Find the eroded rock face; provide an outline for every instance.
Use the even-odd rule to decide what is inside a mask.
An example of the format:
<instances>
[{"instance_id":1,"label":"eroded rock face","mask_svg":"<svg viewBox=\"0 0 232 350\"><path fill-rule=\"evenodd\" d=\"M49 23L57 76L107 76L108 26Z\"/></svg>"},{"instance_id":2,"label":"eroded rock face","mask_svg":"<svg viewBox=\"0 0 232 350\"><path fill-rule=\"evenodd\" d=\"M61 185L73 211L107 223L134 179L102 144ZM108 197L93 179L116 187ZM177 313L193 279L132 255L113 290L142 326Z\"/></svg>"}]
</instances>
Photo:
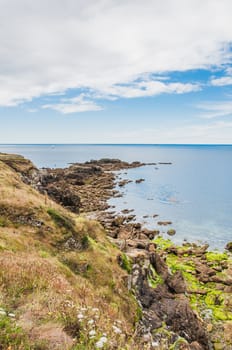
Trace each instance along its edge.
<instances>
[{"instance_id":1,"label":"eroded rock face","mask_svg":"<svg viewBox=\"0 0 232 350\"><path fill-rule=\"evenodd\" d=\"M115 159L103 159L99 160L94 160L84 163L76 163L67 168L57 169L41 169L39 176L34 183L36 187L41 193L46 193L54 200L75 213L79 213L80 211L89 212L93 212L99 210L104 210L108 208L106 201L108 199L112 196L117 195L117 191L113 190L114 184L115 176L111 171L141 166L142 164L138 162L130 163L125 162ZM124 183L124 182L120 185L125 185L129 180Z\"/></svg>"},{"instance_id":2,"label":"eroded rock face","mask_svg":"<svg viewBox=\"0 0 232 350\"><path fill-rule=\"evenodd\" d=\"M186 285L181 272L179 271L172 275L169 273L167 265L161 256L157 252L148 254L149 262L155 270L163 279L163 283L158 284L156 288L151 288L148 283L150 272L148 262L145 269L144 265L138 264L134 265L132 275L134 276L132 280L136 289L138 299L143 307L144 311L144 323L149 329L153 333L165 323L169 330L178 336L183 337L189 343L182 349L197 349L206 350L210 349L209 342L204 326L190 306L188 299L185 295L186 289Z\"/></svg>"}]
</instances>

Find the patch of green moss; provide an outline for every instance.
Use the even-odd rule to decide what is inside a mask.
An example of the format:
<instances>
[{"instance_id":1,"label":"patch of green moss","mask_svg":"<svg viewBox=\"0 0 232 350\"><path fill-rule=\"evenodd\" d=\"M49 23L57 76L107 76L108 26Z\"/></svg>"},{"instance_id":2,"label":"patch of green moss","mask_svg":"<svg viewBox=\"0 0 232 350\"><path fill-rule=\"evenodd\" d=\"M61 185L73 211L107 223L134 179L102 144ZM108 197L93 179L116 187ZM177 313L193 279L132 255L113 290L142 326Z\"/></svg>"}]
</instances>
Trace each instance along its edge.
<instances>
[{"instance_id":1,"label":"patch of green moss","mask_svg":"<svg viewBox=\"0 0 232 350\"><path fill-rule=\"evenodd\" d=\"M157 245L157 249L164 250L172 246L173 244L171 240L169 239L164 239L163 237L159 236L157 237L152 241Z\"/></svg>"},{"instance_id":2,"label":"patch of green moss","mask_svg":"<svg viewBox=\"0 0 232 350\"><path fill-rule=\"evenodd\" d=\"M195 266L193 262L189 260L180 259L174 254L168 254L166 262L173 273L179 270L180 270L184 272L191 272L195 271Z\"/></svg>"},{"instance_id":3,"label":"patch of green moss","mask_svg":"<svg viewBox=\"0 0 232 350\"><path fill-rule=\"evenodd\" d=\"M205 305L212 310L214 318L217 320L221 320L223 321L228 320L232 320L232 314L227 308L225 305L224 298L225 294L221 291L217 290L212 290L205 296L204 301Z\"/></svg>"},{"instance_id":4,"label":"patch of green moss","mask_svg":"<svg viewBox=\"0 0 232 350\"><path fill-rule=\"evenodd\" d=\"M206 254L206 258L208 262L220 262L224 260L227 260L228 258L228 257L227 253L213 252L207 252Z\"/></svg>"},{"instance_id":5,"label":"patch of green moss","mask_svg":"<svg viewBox=\"0 0 232 350\"><path fill-rule=\"evenodd\" d=\"M224 301L222 296L222 292L217 290L213 290L208 293L207 294L205 298L205 302L207 305L208 306L217 305L221 305L223 301Z\"/></svg>"},{"instance_id":6,"label":"patch of green moss","mask_svg":"<svg viewBox=\"0 0 232 350\"><path fill-rule=\"evenodd\" d=\"M132 265L131 261L127 256L126 254L122 253L121 256L121 261L120 266L130 274L131 273Z\"/></svg>"},{"instance_id":7,"label":"patch of green moss","mask_svg":"<svg viewBox=\"0 0 232 350\"><path fill-rule=\"evenodd\" d=\"M154 269L151 264L149 267L150 271L150 274L148 276L148 282L150 286L150 287L155 288L160 284L163 284L164 283L163 279L160 275L156 273L155 269Z\"/></svg>"}]
</instances>

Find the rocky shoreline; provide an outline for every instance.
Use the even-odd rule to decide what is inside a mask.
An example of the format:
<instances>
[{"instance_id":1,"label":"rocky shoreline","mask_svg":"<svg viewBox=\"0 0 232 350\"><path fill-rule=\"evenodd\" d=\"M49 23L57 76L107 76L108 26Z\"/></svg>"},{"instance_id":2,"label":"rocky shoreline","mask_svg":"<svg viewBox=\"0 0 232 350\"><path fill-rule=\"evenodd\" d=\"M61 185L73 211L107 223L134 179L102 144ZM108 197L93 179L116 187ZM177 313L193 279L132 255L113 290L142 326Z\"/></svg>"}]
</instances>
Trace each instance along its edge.
<instances>
[{"instance_id":1,"label":"rocky shoreline","mask_svg":"<svg viewBox=\"0 0 232 350\"><path fill-rule=\"evenodd\" d=\"M207 246L199 246L187 243L181 246L176 246L169 240L165 240L160 236L158 230L149 230L142 227L140 223L135 222L133 212L126 210L117 217L106 201L113 196L120 196L119 192L115 190L115 181L121 187L125 186L131 179L125 180L116 179L116 171L137 167L146 165L139 162L128 163L115 159L104 159L83 163L76 163L65 169L44 169L38 170L31 165L23 172L16 167L16 171L20 172L25 182L33 186L45 195L46 200L52 199L73 212L100 221L106 231L111 242L120 248L121 253L118 257L118 264L129 272L127 281L128 287L135 295L141 307L141 319L137 326L137 335L144 340L144 348L153 349L228 350L232 350L232 304L231 300L232 284L232 261L229 253L218 253L208 252ZM144 179L137 179L138 185Z\"/></svg>"}]
</instances>

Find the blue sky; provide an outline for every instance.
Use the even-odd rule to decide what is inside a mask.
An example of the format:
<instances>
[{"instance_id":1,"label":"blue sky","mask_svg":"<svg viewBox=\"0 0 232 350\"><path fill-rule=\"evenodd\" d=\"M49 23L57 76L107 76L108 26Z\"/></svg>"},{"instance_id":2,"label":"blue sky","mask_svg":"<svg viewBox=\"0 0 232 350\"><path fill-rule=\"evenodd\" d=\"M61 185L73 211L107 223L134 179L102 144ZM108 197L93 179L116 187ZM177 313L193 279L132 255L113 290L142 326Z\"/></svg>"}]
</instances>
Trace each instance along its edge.
<instances>
[{"instance_id":1,"label":"blue sky","mask_svg":"<svg viewBox=\"0 0 232 350\"><path fill-rule=\"evenodd\" d=\"M123 0L56 0L33 2L29 0L0 0L0 143L181 143L207 143L232 144L232 28L231 24L232 2L228 0Z\"/></svg>"}]
</instances>

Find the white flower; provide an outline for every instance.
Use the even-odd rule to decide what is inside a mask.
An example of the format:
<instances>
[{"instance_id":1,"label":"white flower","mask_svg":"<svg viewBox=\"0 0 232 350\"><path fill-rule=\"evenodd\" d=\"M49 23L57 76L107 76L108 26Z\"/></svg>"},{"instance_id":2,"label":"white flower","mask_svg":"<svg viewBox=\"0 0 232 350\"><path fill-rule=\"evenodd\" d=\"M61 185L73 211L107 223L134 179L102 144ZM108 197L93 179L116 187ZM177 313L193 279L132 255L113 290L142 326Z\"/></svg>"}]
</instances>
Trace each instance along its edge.
<instances>
[{"instance_id":1,"label":"white flower","mask_svg":"<svg viewBox=\"0 0 232 350\"><path fill-rule=\"evenodd\" d=\"M104 336L103 336L97 341L99 342L96 342L95 346L97 346L95 347L99 349L103 348L105 343L107 343L107 338Z\"/></svg>"},{"instance_id":2,"label":"white flower","mask_svg":"<svg viewBox=\"0 0 232 350\"><path fill-rule=\"evenodd\" d=\"M121 334L122 333L121 329L116 326L113 325L112 327L115 333L117 334Z\"/></svg>"},{"instance_id":3,"label":"white flower","mask_svg":"<svg viewBox=\"0 0 232 350\"><path fill-rule=\"evenodd\" d=\"M92 337L96 335L96 331L95 330L91 330L89 333L89 336Z\"/></svg>"},{"instance_id":4,"label":"white flower","mask_svg":"<svg viewBox=\"0 0 232 350\"><path fill-rule=\"evenodd\" d=\"M78 319L81 320L84 318L84 315L81 313L80 312L77 316Z\"/></svg>"},{"instance_id":5,"label":"white flower","mask_svg":"<svg viewBox=\"0 0 232 350\"><path fill-rule=\"evenodd\" d=\"M92 320L91 318L88 322L89 325L92 325L94 322L93 318Z\"/></svg>"},{"instance_id":6,"label":"white flower","mask_svg":"<svg viewBox=\"0 0 232 350\"><path fill-rule=\"evenodd\" d=\"M15 314L13 313L9 313L8 316L12 318L15 318Z\"/></svg>"},{"instance_id":7,"label":"white flower","mask_svg":"<svg viewBox=\"0 0 232 350\"><path fill-rule=\"evenodd\" d=\"M152 347L159 347L160 343L159 345L159 342L155 341L157 342L154 341L151 343Z\"/></svg>"},{"instance_id":8,"label":"white flower","mask_svg":"<svg viewBox=\"0 0 232 350\"><path fill-rule=\"evenodd\" d=\"M6 312L5 311L1 309L0 311L0 315L1 315L5 316L6 314Z\"/></svg>"}]
</instances>

